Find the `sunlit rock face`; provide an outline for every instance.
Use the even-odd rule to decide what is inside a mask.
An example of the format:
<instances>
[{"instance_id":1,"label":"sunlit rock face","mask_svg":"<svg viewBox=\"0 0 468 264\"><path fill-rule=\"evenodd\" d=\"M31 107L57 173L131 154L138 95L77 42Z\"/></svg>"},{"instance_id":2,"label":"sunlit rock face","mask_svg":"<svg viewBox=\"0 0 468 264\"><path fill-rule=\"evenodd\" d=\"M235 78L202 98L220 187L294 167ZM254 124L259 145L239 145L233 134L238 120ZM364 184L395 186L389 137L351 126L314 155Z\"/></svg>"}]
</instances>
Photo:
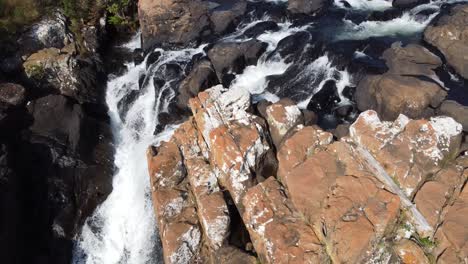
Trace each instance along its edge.
<instances>
[{"instance_id":1,"label":"sunlit rock face","mask_svg":"<svg viewBox=\"0 0 468 264\"><path fill-rule=\"evenodd\" d=\"M265 263L324 263L330 260L339 263L357 263L389 260L393 256L405 261L409 259L428 260L423 252L430 250L431 254L443 254L447 258L463 258L463 251L453 251L455 255L435 251L450 244L435 247L421 243L413 243L407 240L411 237L451 236L450 225L443 225L446 229L438 232L438 227L448 219L456 218L453 206L464 207L461 188L466 178L466 163L464 158L458 158L463 127L450 117L434 117L428 120L413 120L401 114L395 121L382 121L375 111L364 111L350 127L349 135L336 142L332 135L316 126L305 126L303 112L287 99L268 106L260 111L267 119L252 114L252 104L249 94L235 89L228 90L216 85L189 101L194 116L179 126L170 140L150 149L148 157L155 212L158 218L165 259L169 264L177 260L187 263L196 259L216 263L218 252L237 248L235 255L246 262L258 259ZM240 240L234 241L236 233L232 225L240 215L249 242L239 247ZM276 163L277 172L268 174L265 166L271 166L271 162ZM277 158L272 161L266 158L272 150ZM446 238L446 243L458 243ZM184 250L188 245L193 250Z\"/></svg>"}]
</instances>

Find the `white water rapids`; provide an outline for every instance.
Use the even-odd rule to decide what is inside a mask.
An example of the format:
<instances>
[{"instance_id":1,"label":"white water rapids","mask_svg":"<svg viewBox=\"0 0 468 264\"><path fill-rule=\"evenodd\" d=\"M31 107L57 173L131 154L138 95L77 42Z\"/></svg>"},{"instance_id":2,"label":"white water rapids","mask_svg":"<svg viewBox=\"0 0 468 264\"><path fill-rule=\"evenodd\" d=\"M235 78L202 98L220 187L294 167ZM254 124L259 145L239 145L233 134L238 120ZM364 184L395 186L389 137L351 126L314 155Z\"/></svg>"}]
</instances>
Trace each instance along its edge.
<instances>
[{"instance_id":1,"label":"white water rapids","mask_svg":"<svg viewBox=\"0 0 468 264\"><path fill-rule=\"evenodd\" d=\"M153 76L168 62L177 62L183 69L195 54L204 53L204 45L194 49L187 49L172 51L159 50L162 56L150 67L146 67L146 60L139 65L127 64L128 70L122 75L108 81L106 99L112 123L116 149L115 158L116 173L113 179L113 191L86 222L77 238L73 261L74 264L141 264L162 263L157 228L152 206L146 160L146 148L170 137L175 127L171 126L158 135L154 135L155 128L158 124L158 113L167 111L168 104L177 96L169 80L162 88L155 88ZM269 76L284 74L291 65L278 56L268 56L284 38L298 32L307 30L310 25L295 27L288 20L278 24L279 30L272 32L265 32L256 38L268 44L266 53L261 57L256 65L246 67L242 74L237 75L230 88L246 89L258 99L277 101L280 97L266 90ZM338 39L364 39L375 36L392 36L400 34L413 34L422 31L438 12L419 20L416 14L423 9L439 9L442 1L433 1L428 4L406 12L400 17L387 21L366 21L359 24L344 19L341 31L336 34ZM319 91L327 80L334 80L343 103L349 103L341 94L345 87L352 84L352 78L346 70L338 69L327 54L323 54L315 60L308 62L294 78L304 78L311 84L307 95L299 103L300 108L306 108L313 95ZM358 11L385 10L391 7L391 2L384 0L347 0L351 8ZM222 40L227 41L243 41L248 40L241 35L245 30L260 22L269 20L268 15L258 20L243 24L233 33ZM138 90L136 98L123 116L119 109L119 101ZM139 47L140 34L121 47L132 50ZM347 9L340 0L336 0L334 5L338 8ZM147 77L147 83L140 88L139 80L143 76ZM270 0L267 2L282 3L286 0Z\"/></svg>"}]
</instances>

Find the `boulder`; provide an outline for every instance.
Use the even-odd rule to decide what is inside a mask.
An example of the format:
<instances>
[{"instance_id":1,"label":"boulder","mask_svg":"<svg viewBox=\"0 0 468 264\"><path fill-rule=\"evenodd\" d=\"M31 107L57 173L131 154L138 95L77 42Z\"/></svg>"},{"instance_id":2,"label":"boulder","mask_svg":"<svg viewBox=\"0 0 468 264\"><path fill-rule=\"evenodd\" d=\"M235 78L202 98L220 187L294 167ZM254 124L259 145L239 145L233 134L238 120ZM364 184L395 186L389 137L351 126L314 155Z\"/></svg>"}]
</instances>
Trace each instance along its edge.
<instances>
[{"instance_id":1,"label":"boulder","mask_svg":"<svg viewBox=\"0 0 468 264\"><path fill-rule=\"evenodd\" d=\"M410 44L404 47L397 41L388 49L384 51L383 56L389 71L381 75L366 75L359 83L355 93L355 97L359 110L363 111L371 109L377 111L384 120L393 120L397 118L399 114L404 114L411 118L415 118L428 117L434 115L434 109L438 107L445 98L447 94L434 71L438 67L442 66L442 61L438 57L422 46L415 44Z\"/></svg>"},{"instance_id":2,"label":"boulder","mask_svg":"<svg viewBox=\"0 0 468 264\"><path fill-rule=\"evenodd\" d=\"M63 95L75 98L79 102L86 102L95 103L102 102L103 98L104 92L99 89L100 85L98 77L103 68L99 65L99 61L89 58L84 58L76 54L75 46L72 44L63 49L51 48L41 50L33 54L27 58L23 65L27 76L32 82L44 91L33 91L33 93L43 93L49 91L54 91Z\"/></svg>"},{"instance_id":3,"label":"boulder","mask_svg":"<svg viewBox=\"0 0 468 264\"><path fill-rule=\"evenodd\" d=\"M396 8L412 8L421 4L427 3L430 1L428 0L393 0L392 5Z\"/></svg>"},{"instance_id":4,"label":"boulder","mask_svg":"<svg viewBox=\"0 0 468 264\"><path fill-rule=\"evenodd\" d=\"M438 114L443 115L445 115L451 117L461 124L462 124L464 132L468 132L468 107L460 104L455 101L449 100L445 100L441 105L438 110Z\"/></svg>"},{"instance_id":5,"label":"boulder","mask_svg":"<svg viewBox=\"0 0 468 264\"><path fill-rule=\"evenodd\" d=\"M296 14L309 14L307 15L315 14L319 12L324 10L330 3L330 1L326 0L289 0L288 3L288 9L291 13Z\"/></svg>"},{"instance_id":6,"label":"boulder","mask_svg":"<svg viewBox=\"0 0 468 264\"><path fill-rule=\"evenodd\" d=\"M377 111L384 120L391 120L397 118L399 114L404 114L411 118L415 118L428 117L434 114L434 108L438 107L447 95L447 92L441 88L438 84L431 82L424 81L418 78L408 76L404 76L392 74L385 74L376 76L367 76L359 82L355 96L358 109L362 111L371 109Z\"/></svg>"},{"instance_id":7,"label":"boulder","mask_svg":"<svg viewBox=\"0 0 468 264\"><path fill-rule=\"evenodd\" d=\"M26 56L45 48L55 48L60 49L74 41L73 36L67 26L67 19L63 13L58 10L54 10L38 22L34 24L22 34L18 40L18 43L20 47L20 52L21 56L27 55Z\"/></svg>"},{"instance_id":8,"label":"boulder","mask_svg":"<svg viewBox=\"0 0 468 264\"><path fill-rule=\"evenodd\" d=\"M466 37L468 33L468 5L459 5L452 8L449 13L440 17L434 24L427 27L424 33L424 40L438 49L444 56L448 64L454 68L456 72L466 79L468 79L468 41Z\"/></svg>"},{"instance_id":9,"label":"boulder","mask_svg":"<svg viewBox=\"0 0 468 264\"><path fill-rule=\"evenodd\" d=\"M192 70L188 75L181 83L179 87L179 94L177 98L177 104L179 108L184 109L188 109L188 103L189 99L195 96L200 92L215 85L219 84L219 82L215 71L210 61L206 59L200 61L194 66Z\"/></svg>"},{"instance_id":10,"label":"boulder","mask_svg":"<svg viewBox=\"0 0 468 264\"><path fill-rule=\"evenodd\" d=\"M442 60L423 46L415 44L409 44L403 47L402 47L400 42L394 42L390 49L385 50L382 56L385 61L388 68L389 68L388 73L402 75L421 76L425 76L435 81L439 78L435 74L434 70L442 65Z\"/></svg>"},{"instance_id":11,"label":"boulder","mask_svg":"<svg viewBox=\"0 0 468 264\"><path fill-rule=\"evenodd\" d=\"M233 1L233 4L229 1L216 1L220 5L213 9L210 15L210 20L212 24L213 30L215 34L222 34L227 32L235 28L235 26L245 13L247 9L247 5L246 1L240 0L242 1Z\"/></svg>"},{"instance_id":12,"label":"boulder","mask_svg":"<svg viewBox=\"0 0 468 264\"><path fill-rule=\"evenodd\" d=\"M246 66L256 64L258 59L266 49L266 44L256 40L250 40L245 42L222 42L214 45L208 52L208 56L213 65L219 80L225 87L228 87L233 78L231 74L241 74Z\"/></svg>"},{"instance_id":13,"label":"boulder","mask_svg":"<svg viewBox=\"0 0 468 264\"><path fill-rule=\"evenodd\" d=\"M209 3L199 0L185 0L181 1L171 0L156 1L150 0L138 0L138 11L142 35L142 48L147 51L155 45L168 44L186 44L197 39L209 25Z\"/></svg>"}]
</instances>

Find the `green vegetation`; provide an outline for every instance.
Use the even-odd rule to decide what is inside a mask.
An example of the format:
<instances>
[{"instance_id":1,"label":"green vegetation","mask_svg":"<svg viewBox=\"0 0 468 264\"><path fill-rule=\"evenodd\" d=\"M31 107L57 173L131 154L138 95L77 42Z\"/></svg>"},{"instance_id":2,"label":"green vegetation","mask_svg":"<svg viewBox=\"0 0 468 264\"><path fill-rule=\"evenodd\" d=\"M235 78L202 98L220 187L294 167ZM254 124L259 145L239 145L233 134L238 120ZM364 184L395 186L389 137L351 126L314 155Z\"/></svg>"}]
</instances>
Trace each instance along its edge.
<instances>
[{"instance_id":1,"label":"green vegetation","mask_svg":"<svg viewBox=\"0 0 468 264\"><path fill-rule=\"evenodd\" d=\"M96 22L104 13L108 13L108 22L115 26L124 26L134 28L136 25L136 16L137 0L0 0L0 31L9 34L14 34L22 30L22 28L36 21L43 15L47 14L51 10L55 8L63 8L65 15L70 19L72 26L72 30L76 33L83 24Z\"/></svg>"}]
</instances>

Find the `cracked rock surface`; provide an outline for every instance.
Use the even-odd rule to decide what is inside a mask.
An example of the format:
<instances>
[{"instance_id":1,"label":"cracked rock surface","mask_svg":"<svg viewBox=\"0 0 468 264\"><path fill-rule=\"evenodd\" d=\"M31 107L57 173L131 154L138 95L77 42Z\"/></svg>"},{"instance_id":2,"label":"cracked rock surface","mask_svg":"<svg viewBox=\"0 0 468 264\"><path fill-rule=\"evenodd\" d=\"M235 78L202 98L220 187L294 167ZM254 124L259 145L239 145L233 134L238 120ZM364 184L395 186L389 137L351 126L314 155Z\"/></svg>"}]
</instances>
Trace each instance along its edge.
<instances>
[{"instance_id":1,"label":"cracked rock surface","mask_svg":"<svg viewBox=\"0 0 468 264\"><path fill-rule=\"evenodd\" d=\"M302 110L286 99L267 106L261 112L263 117L253 114L255 108L248 93L235 89L227 90L218 85L198 94L189 101L193 116L178 127L170 140L147 150L153 198L166 263L327 263L462 263L467 260L466 232L468 224L463 220L468 202L465 185L468 174L468 159L460 153L462 126L450 117L441 116L417 120L401 115L392 121L382 121L374 110L363 112L349 128L349 135L335 141L332 134L315 125L307 126Z\"/></svg>"}]
</instances>

